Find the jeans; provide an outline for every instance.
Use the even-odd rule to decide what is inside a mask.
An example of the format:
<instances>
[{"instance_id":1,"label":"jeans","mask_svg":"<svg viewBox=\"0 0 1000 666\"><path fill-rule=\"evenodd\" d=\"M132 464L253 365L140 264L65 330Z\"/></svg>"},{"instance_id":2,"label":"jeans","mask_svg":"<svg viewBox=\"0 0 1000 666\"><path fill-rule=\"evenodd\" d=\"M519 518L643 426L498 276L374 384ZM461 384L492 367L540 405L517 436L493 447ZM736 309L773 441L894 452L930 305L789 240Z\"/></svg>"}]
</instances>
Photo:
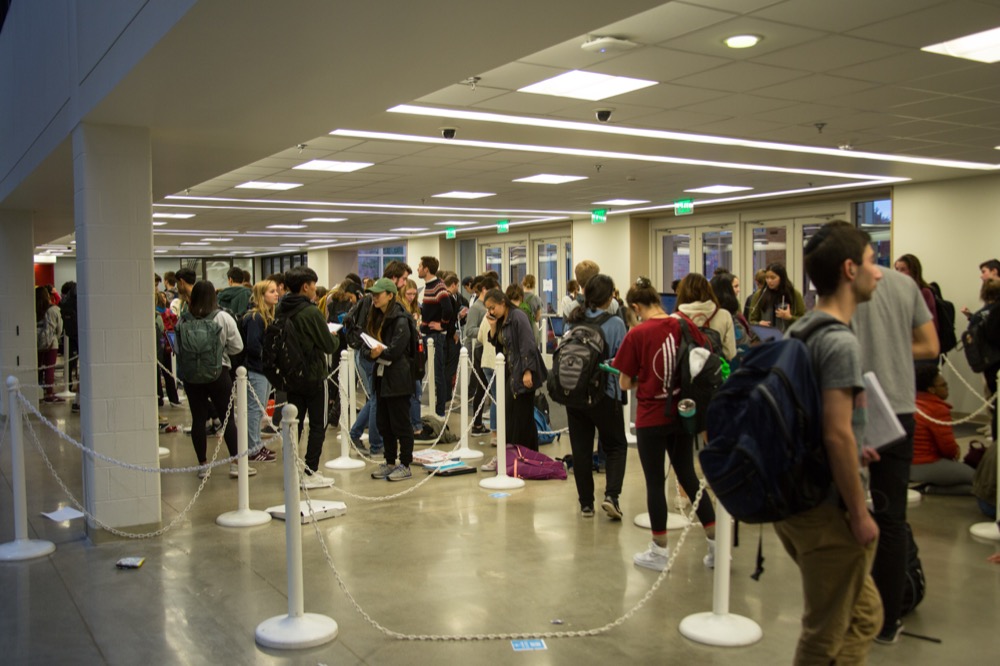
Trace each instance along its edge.
<instances>
[{"instance_id":1,"label":"jeans","mask_svg":"<svg viewBox=\"0 0 1000 666\"><path fill-rule=\"evenodd\" d=\"M434 342L435 357L434 361L435 383L435 400L434 411L440 417L444 417L451 397L450 392L451 382L447 375L448 347L446 340L448 336L442 332L432 332L426 337Z\"/></svg>"},{"instance_id":2,"label":"jeans","mask_svg":"<svg viewBox=\"0 0 1000 666\"><path fill-rule=\"evenodd\" d=\"M260 405L262 404L266 406L270 389L270 385L265 375L248 369L247 377L248 385L253 387L253 391L248 390L247 401L247 421L249 450L253 451L261 445L261 421L263 417L263 412Z\"/></svg>"},{"instance_id":3,"label":"jeans","mask_svg":"<svg viewBox=\"0 0 1000 666\"><path fill-rule=\"evenodd\" d=\"M418 380L415 383L415 391L410 400L410 420L413 432L417 433L422 431L421 407L422 385L422 381Z\"/></svg>"},{"instance_id":4,"label":"jeans","mask_svg":"<svg viewBox=\"0 0 1000 666\"><path fill-rule=\"evenodd\" d=\"M372 382L374 367L374 363L364 358L358 350L355 357L356 363L364 388L367 393L368 399L358 415L350 430L350 436L352 440L359 441L365 429L368 428L369 438L369 443L372 453L377 453L381 451L383 446L383 440L377 425L377 397L374 391Z\"/></svg>"},{"instance_id":5,"label":"jeans","mask_svg":"<svg viewBox=\"0 0 1000 666\"><path fill-rule=\"evenodd\" d=\"M322 452L326 429L327 403L326 381L320 381L315 384L315 389L307 393L288 392L288 402L296 407L298 411L298 436L301 441L304 421L308 414L310 424L305 461L307 467L312 471L317 471Z\"/></svg>"},{"instance_id":6,"label":"jeans","mask_svg":"<svg viewBox=\"0 0 1000 666\"><path fill-rule=\"evenodd\" d=\"M880 530L880 534L871 574L883 602L885 628L894 629L901 612L902 598L905 585L908 555L908 541L906 527L907 494L913 451L913 435L915 426L913 414L896 414L907 433L902 440L879 449L880 460L870 465L870 487L873 503L873 516Z\"/></svg>"}]
</instances>

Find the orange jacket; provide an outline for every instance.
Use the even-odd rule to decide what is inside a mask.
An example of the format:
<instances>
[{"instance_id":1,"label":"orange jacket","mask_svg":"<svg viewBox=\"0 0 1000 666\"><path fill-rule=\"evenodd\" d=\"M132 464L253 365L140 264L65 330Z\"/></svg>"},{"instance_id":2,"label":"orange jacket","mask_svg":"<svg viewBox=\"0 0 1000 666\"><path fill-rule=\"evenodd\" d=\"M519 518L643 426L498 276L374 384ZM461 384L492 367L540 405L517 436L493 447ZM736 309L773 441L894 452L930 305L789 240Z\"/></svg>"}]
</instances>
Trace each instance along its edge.
<instances>
[{"instance_id":1,"label":"orange jacket","mask_svg":"<svg viewBox=\"0 0 1000 666\"><path fill-rule=\"evenodd\" d=\"M916 395L916 405L918 412L915 416L914 451L912 465L929 464L941 459L956 460L959 455L959 449L952 427L933 423L924 418L921 413L940 421L951 421L951 406L936 395L927 392L919 391Z\"/></svg>"}]
</instances>

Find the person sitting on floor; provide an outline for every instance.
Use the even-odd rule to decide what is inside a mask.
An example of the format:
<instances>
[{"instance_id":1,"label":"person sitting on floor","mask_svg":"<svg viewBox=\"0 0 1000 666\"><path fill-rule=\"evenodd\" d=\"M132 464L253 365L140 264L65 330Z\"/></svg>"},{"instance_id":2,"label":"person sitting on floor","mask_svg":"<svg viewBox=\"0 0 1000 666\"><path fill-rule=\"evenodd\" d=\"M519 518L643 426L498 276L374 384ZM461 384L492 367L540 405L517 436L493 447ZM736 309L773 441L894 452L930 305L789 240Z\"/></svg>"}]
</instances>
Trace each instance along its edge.
<instances>
[{"instance_id":1,"label":"person sitting on floor","mask_svg":"<svg viewBox=\"0 0 1000 666\"><path fill-rule=\"evenodd\" d=\"M910 482L924 484L926 493L939 494L967 494L971 493L974 469L959 461L960 451L952 427L932 422L927 417L944 422L951 421L951 406L946 402L949 395L948 384L935 365L926 366L922 365L916 369L916 406L913 459L910 471Z\"/></svg>"}]
</instances>

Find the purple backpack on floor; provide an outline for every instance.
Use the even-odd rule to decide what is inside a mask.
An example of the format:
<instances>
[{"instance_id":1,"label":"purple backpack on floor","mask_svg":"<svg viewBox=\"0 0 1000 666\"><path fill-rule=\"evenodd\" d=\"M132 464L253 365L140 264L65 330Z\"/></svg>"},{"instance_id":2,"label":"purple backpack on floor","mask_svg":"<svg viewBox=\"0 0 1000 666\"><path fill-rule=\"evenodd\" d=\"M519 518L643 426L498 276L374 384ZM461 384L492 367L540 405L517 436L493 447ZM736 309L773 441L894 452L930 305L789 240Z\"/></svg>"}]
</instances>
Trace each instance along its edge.
<instances>
[{"instance_id":1,"label":"purple backpack on floor","mask_svg":"<svg viewBox=\"0 0 1000 666\"><path fill-rule=\"evenodd\" d=\"M564 464L540 453L519 445L507 444L507 474L513 477L529 480L536 480L555 479L566 480L567 474Z\"/></svg>"}]
</instances>

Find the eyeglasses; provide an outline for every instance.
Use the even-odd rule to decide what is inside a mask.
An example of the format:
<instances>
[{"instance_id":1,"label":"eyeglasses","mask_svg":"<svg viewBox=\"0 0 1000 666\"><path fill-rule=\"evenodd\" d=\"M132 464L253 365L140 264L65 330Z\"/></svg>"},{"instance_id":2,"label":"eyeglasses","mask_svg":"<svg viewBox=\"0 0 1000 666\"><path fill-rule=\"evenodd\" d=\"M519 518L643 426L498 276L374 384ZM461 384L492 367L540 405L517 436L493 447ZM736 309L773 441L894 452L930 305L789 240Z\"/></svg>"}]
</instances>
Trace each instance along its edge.
<instances>
[{"instance_id":1,"label":"eyeglasses","mask_svg":"<svg viewBox=\"0 0 1000 666\"><path fill-rule=\"evenodd\" d=\"M634 283L637 288L643 289L651 287L651 282L647 277L639 276Z\"/></svg>"}]
</instances>

